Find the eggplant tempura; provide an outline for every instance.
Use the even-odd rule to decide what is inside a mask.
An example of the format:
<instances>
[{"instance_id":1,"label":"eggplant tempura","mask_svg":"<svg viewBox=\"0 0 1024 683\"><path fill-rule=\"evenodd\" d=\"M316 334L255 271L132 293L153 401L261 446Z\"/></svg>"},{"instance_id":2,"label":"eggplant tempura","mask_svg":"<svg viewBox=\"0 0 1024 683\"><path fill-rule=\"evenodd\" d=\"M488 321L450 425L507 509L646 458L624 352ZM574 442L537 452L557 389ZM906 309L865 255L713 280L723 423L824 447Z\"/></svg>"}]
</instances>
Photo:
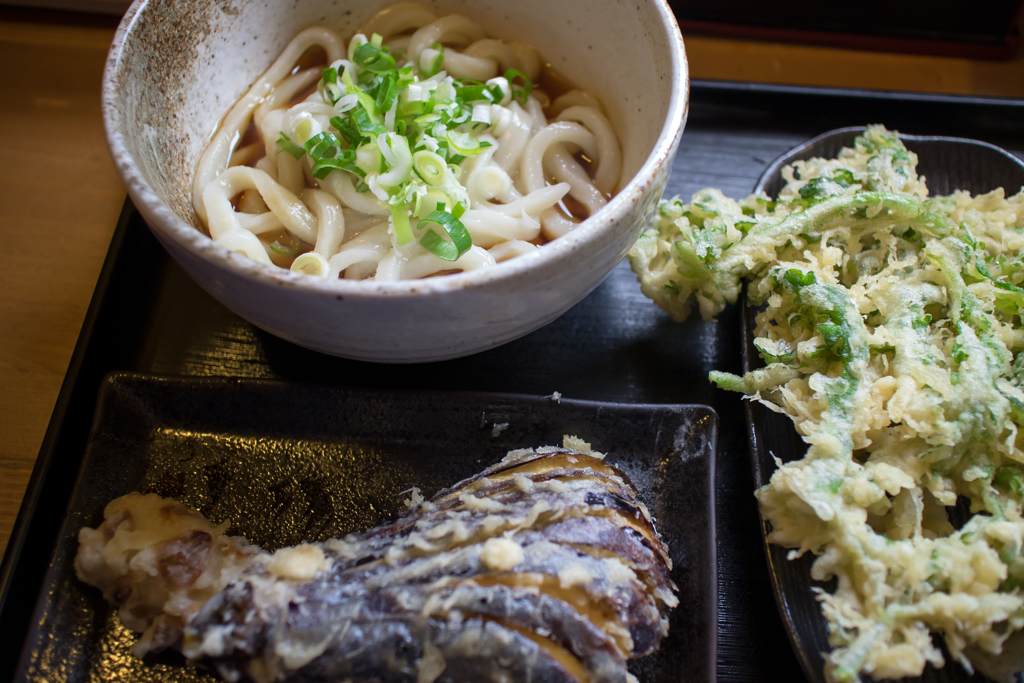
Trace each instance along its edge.
<instances>
[{"instance_id":1,"label":"eggplant tempura","mask_svg":"<svg viewBox=\"0 0 1024 683\"><path fill-rule=\"evenodd\" d=\"M154 495L130 494L110 502L98 529L82 528L75 566L79 579L101 589L126 626L143 634L134 649L137 656L171 647L217 670L226 680L281 681L554 681L627 682L626 660L653 652L668 630L667 610L677 604L667 551L628 477L595 456L563 448L513 451L499 463L417 505L399 519L359 534L267 552L239 537L225 536L226 523L219 526L178 502Z\"/></svg>"}]
</instances>

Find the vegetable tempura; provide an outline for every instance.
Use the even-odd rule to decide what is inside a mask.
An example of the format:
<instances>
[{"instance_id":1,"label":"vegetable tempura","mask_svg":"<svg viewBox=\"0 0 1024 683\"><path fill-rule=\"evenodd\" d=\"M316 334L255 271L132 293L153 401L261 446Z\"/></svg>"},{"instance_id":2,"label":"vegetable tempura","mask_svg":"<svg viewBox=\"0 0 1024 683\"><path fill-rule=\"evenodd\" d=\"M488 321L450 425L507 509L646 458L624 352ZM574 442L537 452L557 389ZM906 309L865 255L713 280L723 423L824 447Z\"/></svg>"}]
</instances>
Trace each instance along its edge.
<instances>
[{"instance_id":1,"label":"vegetable tempura","mask_svg":"<svg viewBox=\"0 0 1024 683\"><path fill-rule=\"evenodd\" d=\"M1024 440L1018 429L1024 422L1024 329L1021 322L1024 303L1024 192L1007 199L1002 189L974 197L961 190L948 197L928 198L925 180L916 174L917 158L894 133L874 125L834 159L798 162L782 171L787 184L776 201L756 195L737 202L712 189L697 192L690 203L662 201L653 228L638 241L628 257L646 295L680 321L687 317L694 303L708 320L736 301L745 280L751 303L764 307L757 317L755 344L767 366L740 377L714 371L709 378L724 389L739 391L790 417L809 447L804 458L779 465L769 484L756 492L762 513L773 527L769 540L792 549L791 559L810 551L818 556L811 573L816 580L839 579L833 595L817 588L834 650L827 656L827 677L833 681L856 680L861 672L883 679L919 675L927 662L941 667L944 659L929 634L941 633L952 656L970 671L975 666L996 678L1024 668L1024 659L999 656L1024 626L1024 517ZM957 531L948 520L947 508L968 498L973 517Z\"/></svg>"}]
</instances>

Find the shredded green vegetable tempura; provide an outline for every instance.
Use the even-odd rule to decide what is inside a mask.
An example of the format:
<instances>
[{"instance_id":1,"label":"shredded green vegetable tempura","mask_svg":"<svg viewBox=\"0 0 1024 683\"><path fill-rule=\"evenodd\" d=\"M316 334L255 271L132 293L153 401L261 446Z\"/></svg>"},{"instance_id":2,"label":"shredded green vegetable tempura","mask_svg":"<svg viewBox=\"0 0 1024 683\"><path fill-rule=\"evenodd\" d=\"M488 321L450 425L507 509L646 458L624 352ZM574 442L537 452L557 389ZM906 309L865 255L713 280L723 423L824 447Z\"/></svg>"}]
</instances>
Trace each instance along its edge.
<instances>
[{"instance_id":1,"label":"shredded green vegetable tempura","mask_svg":"<svg viewBox=\"0 0 1024 683\"><path fill-rule=\"evenodd\" d=\"M1024 421L1024 258L1024 191L1007 200L1002 189L973 198L965 192L929 199L924 180L916 175L917 159L892 132L874 126L835 159L799 162L783 171L788 183L776 201L754 195L738 203L709 188L695 194L690 202L662 201L653 228L638 241L628 257L645 294L679 321L686 318L695 302L706 320L737 299L744 279L752 302L767 306L758 316L755 343L767 365L742 377L713 371L709 378L724 389L739 391L790 417L809 447L803 459L780 465L769 484L756 492L763 516L772 523L771 541L793 549L791 559L809 551L817 555L812 574L817 581L839 578L834 595L816 588L831 633L826 673L830 681L852 681L864 673L883 679L920 675L926 663L944 664L929 632L941 633L956 660L1000 679L1024 667L1024 553L1024 437L1018 433ZM957 531L946 516L959 497L968 498L973 517Z\"/></svg>"}]
</instances>

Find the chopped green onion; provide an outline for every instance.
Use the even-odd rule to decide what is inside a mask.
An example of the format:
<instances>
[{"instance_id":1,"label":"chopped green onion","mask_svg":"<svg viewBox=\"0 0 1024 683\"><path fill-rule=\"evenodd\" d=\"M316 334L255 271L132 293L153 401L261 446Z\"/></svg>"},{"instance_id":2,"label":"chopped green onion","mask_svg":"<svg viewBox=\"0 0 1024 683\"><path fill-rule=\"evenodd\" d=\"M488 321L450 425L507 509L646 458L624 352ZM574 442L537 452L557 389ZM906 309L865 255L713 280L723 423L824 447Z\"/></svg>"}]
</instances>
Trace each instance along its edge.
<instances>
[{"instance_id":1,"label":"chopped green onion","mask_svg":"<svg viewBox=\"0 0 1024 683\"><path fill-rule=\"evenodd\" d=\"M447 139L436 140L437 146L436 153L444 159L448 160L450 164L449 155L450 157L449 144Z\"/></svg>"},{"instance_id":2,"label":"chopped green onion","mask_svg":"<svg viewBox=\"0 0 1024 683\"><path fill-rule=\"evenodd\" d=\"M461 103L467 103L479 101L492 102L500 101L501 97L501 90L495 86L491 86L481 84L461 87L456 88L456 99Z\"/></svg>"},{"instance_id":3,"label":"chopped green onion","mask_svg":"<svg viewBox=\"0 0 1024 683\"><path fill-rule=\"evenodd\" d=\"M301 158L305 153L305 151L301 146L297 145L283 132L281 132L280 137L277 141L277 152L275 153L285 152L289 154L297 160Z\"/></svg>"},{"instance_id":4,"label":"chopped green onion","mask_svg":"<svg viewBox=\"0 0 1024 683\"><path fill-rule=\"evenodd\" d=\"M491 124L491 105L487 104L475 104L473 107L473 111L471 120L475 124L474 128L482 127L487 129Z\"/></svg>"},{"instance_id":5,"label":"chopped green onion","mask_svg":"<svg viewBox=\"0 0 1024 683\"><path fill-rule=\"evenodd\" d=\"M337 84L324 84L324 90L325 100L330 102L332 104L336 103L345 94Z\"/></svg>"},{"instance_id":6,"label":"chopped green onion","mask_svg":"<svg viewBox=\"0 0 1024 683\"><path fill-rule=\"evenodd\" d=\"M459 163L492 145L478 140L472 130L489 125L490 105L507 98L512 89L524 103L533 83L519 71L509 70L505 77L487 84L470 79L431 81L444 67L445 48L437 42L422 52L418 68L408 65L398 69L396 58L376 33L368 40L360 34L349 43L348 57L352 64L347 68L330 67L323 69L318 89L324 101L335 106L329 129L311 136L316 128L308 115L296 129L297 146L284 136L278 148L300 158L305 151L311 157L313 177L323 179L337 169L357 176L357 192L370 191L365 179L376 176L375 193L387 192L397 244L403 245L418 239L425 249L445 260L456 261L472 246L472 240L460 219L469 207L465 192L453 186L451 196L441 188L464 174ZM415 229L411 223L413 215L421 220ZM428 227L436 222L445 232ZM505 83L518 78L519 87Z\"/></svg>"},{"instance_id":7,"label":"chopped green onion","mask_svg":"<svg viewBox=\"0 0 1024 683\"><path fill-rule=\"evenodd\" d=\"M379 146L371 141L359 147L356 151L356 165L366 174L379 173L383 160Z\"/></svg>"},{"instance_id":8,"label":"chopped green onion","mask_svg":"<svg viewBox=\"0 0 1024 683\"><path fill-rule=\"evenodd\" d=\"M414 153L413 158L413 162L414 168L417 174L424 182L433 187L439 186L443 183L447 166L446 161L436 154L425 150Z\"/></svg>"},{"instance_id":9,"label":"chopped green onion","mask_svg":"<svg viewBox=\"0 0 1024 683\"><path fill-rule=\"evenodd\" d=\"M415 118L421 116L424 112L424 108L425 102L421 101L412 101L408 102L403 102L399 104L396 110L396 115L400 117L405 117L410 116Z\"/></svg>"},{"instance_id":10,"label":"chopped green onion","mask_svg":"<svg viewBox=\"0 0 1024 683\"><path fill-rule=\"evenodd\" d=\"M403 67L397 71L398 83L398 87L400 90L406 88L415 82L416 78L412 64L407 66Z\"/></svg>"},{"instance_id":11,"label":"chopped green onion","mask_svg":"<svg viewBox=\"0 0 1024 683\"><path fill-rule=\"evenodd\" d=\"M379 84L380 78L378 75L370 71L364 70L358 75L357 82L360 86L364 86L367 91L376 89Z\"/></svg>"},{"instance_id":12,"label":"chopped green onion","mask_svg":"<svg viewBox=\"0 0 1024 683\"><path fill-rule=\"evenodd\" d=\"M306 142L304 146L306 151L312 159L318 160L324 157L330 158L337 155L338 141L337 137L330 133L322 132L310 137Z\"/></svg>"},{"instance_id":13,"label":"chopped green onion","mask_svg":"<svg viewBox=\"0 0 1024 683\"><path fill-rule=\"evenodd\" d=\"M363 44L367 43L368 41L365 35L360 33L353 36L349 43L347 53L349 61L354 61L354 57L356 49Z\"/></svg>"},{"instance_id":14,"label":"chopped green onion","mask_svg":"<svg viewBox=\"0 0 1024 683\"><path fill-rule=\"evenodd\" d=\"M356 125L359 130L365 133L370 133L374 135L380 135L387 132L385 128L376 121L373 118L364 106L358 106L352 110L351 119Z\"/></svg>"},{"instance_id":15,"label":"chopped green onion","mask_svg":"<svg viewBox=\"0 0 1024 683\"><path fill-rule=\"evenodd\" d=\"M372 73L380 75L386 74L387 72L395 70L396 64L395 60L387 51L387 47L383 48L370 42L368 42L356 48L353 57L355 64Z\"/></svg>"},{"instance_id":16,"label":"chopped green onion","mask_svg":"<svg viewBox=\"0 0 1024 683\"><path fill-rule=\"evenodd\" d=\"M323 98L333 105L344 93L343 89L337 84L337 70L332 67L323 69L321 79L318 85L318 90Z\"/></svg>"},{"instance_id":17,"label":"chopped green onion","mask_svg":"<svg viewBox=\"0 0 1024 683\"><path fill-rule=\"evenodd\" d=\"M472 239L459 219L446 211L436 210L420 221L421 226L425 223L435 223L444 229L450 238L451 242L446 241L431 228L420 240L420 244L428 251L444 261L455 262L472 247Z\"/></svg>"},{"instance_id":18,"label":"chopped green onion","mask_svg":"<svg viewBox=\"0 0 1024 683\"><path fill-rule=\"evenodd\" d=\"M465 156L474 156L479 154L486 148L476 138L469 134L461 133L450 129L447 133L447 140L450 148L459 154Z\"/></svg>"},{"instance_id":19,"label":"chopped green onion","mask_svg":"<svg viewBox=\"0 0 1024 683\"><path fill-rule=\"evenodd\" d=\"M470 121L471 117L471 112L468 110L460 110L459 114L455 116L451 116L447 122L449 128L457 126Z\"/></svg>"},{"instance_id":20,"label":"chopped green onion","mask_svg":"<svg viewBox=\"0 0 1024 683\"><path fill-rule=\"evenodd\" d=\"M282 244L280 240L276 240L272 243L268 245L270 249L279 254L286 256L293 256L299 254L302 249L302 242L297 238L289 234L291 244L289 245Z\"/></svg>"},{"instance_id":21,"label":"chopped green onion","mask_svg":"<svg viewBox=\"0 0 1024 683\"><path fill-rule=\"evenodd\" d=\"M356 159L356 152L351 149L341 150L338 138L330 133L322 132L309 138L305 144L305 151L314 162L311 171L315 178L324 179L332 170L344 170L352 173L361 178L366 174L354 163Z\"/></svg>"},{"instance_id":22,"label":"chopped green onion","mask_svg":"<svg viewBox=\"0 0 1024 683\"><path fill-rule=\"evenodd\" d=\"M436 188L430 188L424 194L417 197L414 209L414 215L421 218L428 214L438 206L443 207L451 203L451 201L447 194Z\"/></svg>"},{"instance_id":23,"label":"chopped green onion","mask_svg":"<svg viewBox=\"0 0 1024 683\"><path fill-rule=\"evenodd\" d=\"M361 105L365 111L366 115L373 124L380 124L380 118L377 114L376 109L376 101L375 97L370 96L368 92L360 91L355 93Z\"/></svg>"},{"instance_id":24,"label":"chopped green onion","mask_svg":"<svg viewBox=\"0 0 1024 683\"><path fill-rule=\"evenodd\" d=\"M532 80L520 71L515 69L510 69L505 72L504 76L509 82L512 89L513 97L521 104L525 104L533 89L533 84ZM521 78L523 82L523 86L516 86L513 80L517 77Z\"/></svg>"},{"instance_id":25,"label":"chopped green onion","mask_svg":"<svg viewBox=\"0 0 1024 683\"><path fill-rule=\"evenodd\" d=\"M429 54L426 49L420 59L420 67L423 74L424 78L429 78L435 75L441 71L444 59L444 47L439 43L435 43L430 46L429 50L435 53L435 54L428 67L424 68L422 62L423 55L429 58Z\"/></svg>"},{"instance_id":26,"label":"chopped green onion","mask_svg":"<svg viewBox=\"0 0 1024 683\"><path fill-rule=\"evenodd\" d=\"M322 255L312 252L308 252L299 256L293 261L290 270L316 276L327 276L329 271L329 265Z\"/></svg>"},{"instance_id":27,"label":"chopped green onion","mask_svg":"<svg viewBox=\"0 0 1024 683\"><path fill-rule=\"evenodd\" d=\"M343 119L340 117L333 117L330 121L330 125L333 126L352 147L357 147L364 143L367 139L351 121Z\"/></svg>"},{"instance_id":28,"label":"chopped green onion","mask_svg":"<svg viewBox=\"0 0 1024 683\"><path fill-rule=\"evenodd\" d=\"M441 115L436 113L426 113L414 119L415 123L422 128L428 128L430 124L441 120Z\"/></svg>"},{"instance_id":29,"label":"chopped green onion","mask_svg":"<svg viewBox=\"0 0 1024 683\"><path fill-rule=\"evenodd\" d=\"M390 110L397 96L397 83L398 79L394 73L389 73L383 79L379 88L375 104L378 111L382 112L386 112Z\"/></svg>"},{"instance_id":30,"label":"chopped green onion","mask_svg":"<svg viewBox=\"0 0 1024 683\"><path fill-rule=\"evenodd\" d=\"M330 158L322 158L316 161L311 170L312 174L319 179L324 179L332 170L343 170L352 173L362 179L366 174L354 163L356 156L355 150L349 149L340 151L337 156Z\"/></svg>"},{"instance_id":31,"label":"chopped green onion","mask_svg":"<svg viewBox=\"0 0 1024 683\"><path fill-rule=\"evenodd\" d=\"M360 91L352 79L351 69L346 68L341 75L341 80L345 88L347 94L354 94Z\"/></svg>"},{"instance_id":32,"label":"chopped green onion","mask_svg":"<svg viewBox=\"0 0 1024 683\"><path fill-rule=\"evenodd\" d=\"M396 238L400 246L407 244L413 240L414 238L410 224L408 210L405 204L401 205L391 205L391 210Z\"/></svg>"}]
</instances>

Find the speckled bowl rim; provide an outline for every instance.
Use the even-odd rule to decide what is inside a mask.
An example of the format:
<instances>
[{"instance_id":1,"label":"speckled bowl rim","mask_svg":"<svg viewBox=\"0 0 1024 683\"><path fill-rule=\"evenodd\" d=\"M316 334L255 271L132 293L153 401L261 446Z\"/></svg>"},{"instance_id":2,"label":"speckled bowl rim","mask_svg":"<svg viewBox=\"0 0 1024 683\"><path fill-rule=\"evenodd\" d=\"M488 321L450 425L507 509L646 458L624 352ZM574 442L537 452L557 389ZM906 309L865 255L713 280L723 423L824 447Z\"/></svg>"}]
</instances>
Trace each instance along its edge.
<instances>
[{"instance_id":1,"label":"speckled bowl rim","mask_svg":"<svg viewBox=\"0 0 1024 683\"><path fill-rule=\"evenodd\" d=\"M109 51L103 77L101 102L104 126L112 158L132 200L145 217L152 216L154 220L146 222L156 233L166 236L205 261L248 279L331 294L374 298L439 293L483 286L513 279L527 272L563 260L569 261L573 252L605 231L616 227L642 197L663 166L671 162L685 126L689 103L689 75L683 40L676 18L666 0L651 0L668 38L671 73L675 74L666 119L652 150L634 177L596 214L569 233L544 245L542 249L486 268L434 278L385 282L314 278L288 270L263 266L216 243L171 210L143 177L125 143L117 101L116 75L127 38L150 0L135 0L120 23Z\"/></svg>"}]
</instances>

